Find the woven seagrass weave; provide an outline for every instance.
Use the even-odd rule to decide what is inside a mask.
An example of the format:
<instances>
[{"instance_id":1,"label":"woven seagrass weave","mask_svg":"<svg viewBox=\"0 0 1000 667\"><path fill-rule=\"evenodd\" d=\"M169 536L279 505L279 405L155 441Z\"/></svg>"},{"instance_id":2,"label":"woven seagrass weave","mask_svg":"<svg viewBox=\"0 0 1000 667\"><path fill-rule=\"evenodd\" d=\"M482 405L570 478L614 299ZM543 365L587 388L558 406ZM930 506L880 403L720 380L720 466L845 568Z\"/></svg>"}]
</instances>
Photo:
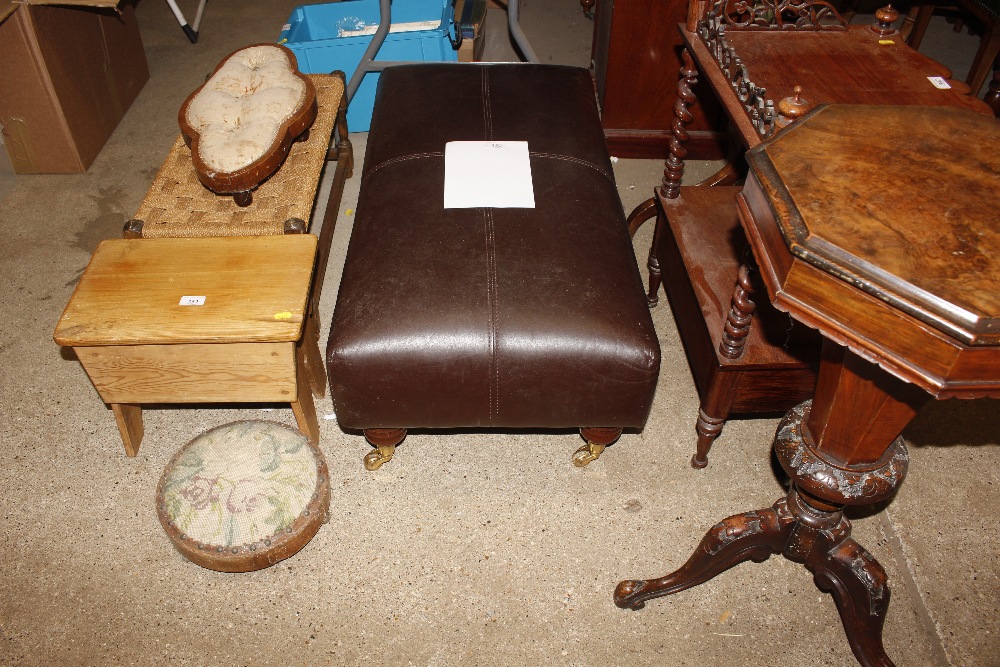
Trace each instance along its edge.
<instances>
[{"instance_id":1,"label":"woven seagrass weave","mask_svg":"<svg viewBox=\"0 0 1000 667\"><path fill-rule=\"evenodd\" d=\"M194 168L191 154L182 137L178 137L134 217L144 222L142 237L178 237L267 235L284 233L284 222L292 217L302 220L308 225L312 211L344 87L342 79L331 75L309 75L317 91L318 115L311 127L307 140L293 144L288 157L280 169L254 191L252 205L245 207L238 206L231 196L214 194L200 182Z\"/></svg>"}]
</instances>

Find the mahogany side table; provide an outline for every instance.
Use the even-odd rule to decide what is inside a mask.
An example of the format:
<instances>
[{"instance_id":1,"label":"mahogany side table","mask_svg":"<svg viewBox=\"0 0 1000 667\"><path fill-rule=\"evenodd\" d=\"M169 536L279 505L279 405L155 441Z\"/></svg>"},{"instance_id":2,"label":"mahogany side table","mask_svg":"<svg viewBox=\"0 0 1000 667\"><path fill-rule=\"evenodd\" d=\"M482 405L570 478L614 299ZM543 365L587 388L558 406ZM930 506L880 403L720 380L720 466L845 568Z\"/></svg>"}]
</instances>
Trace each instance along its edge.
<instances>
[{"instance_id":1,"label":"mahogany side table","mask_svg":"<svg viewBox=\"0 0 1000 667\"><path fill-rule=\"evenodd\" d=\"M821 589L832 592L854 654L862 665L892 665L882 646L882 629L890 596L885 573L875 558L850 537L851 524L842 514L845 505L866 505L890 498L905 477L909 456L900 432L929 398L1000 397L1000 227L994 206L1000 182L1000 122L976 113L947 107L823 106L747 154L750 173L738 200L739 214L773 305L824 335L816 396L791 410L778 427L773 448L792 481L790 491L770 508L735 515L713 526L689 560L678 570L659 579L622 581L614 591L617 606L640 609L646 600L688 589L745 560L763 561L775 552L806 565Z\"/></svg>"},{"instance_id":2,"label":"mahogany side table","mask_svg":"<svg viewBox=\"0 0 1000 667\"><path fill-rule=\"evenodd\" d=\"M729 117L739 154L781 131L807 110L819 104L910 105L953 107L991 113L985 103L968 94L967 84L945 81L952 75L945 67L908 47L895 31L876 26L847 24L828 3L817 0L762 0L750 4L727 0L692 0L687 23L679 28L684 48L672 128L673 135L660 189L628 217L632 233L648 218L658 216L649 259L649 305L657 304L661 277L676 321L696 320L681 336L697 385L700 399L694 467L705 467L710 450L730 415L783 411L813 395L821 345L817 340L803 340L791 350L784 336L760 336L753 329L777 329L782 319L752 294L757 282L739 252L730 249L743 245L742 232L735 223L735 199L715 205L694 196L694 186L680 187L689 143L689 129L699 90L710 89ZM734 161L700 185L735 183L743 174ZM700 323L706 304L722 301L724 329L705 317L706 328ZM701 282L698 308L685 308L683 302L691 282ZM711 256L712 269L705 261L708 244L728 250L722 261ZM735 349L727 340L733 326L743 344ZM894 10L877 11L878 20L893 18ZM722 262L730 265L725 272L717 270ZM682 236L697 240L685 245ZM731 220L731 227L716 221Z\"/></svg>"}]
</instances>

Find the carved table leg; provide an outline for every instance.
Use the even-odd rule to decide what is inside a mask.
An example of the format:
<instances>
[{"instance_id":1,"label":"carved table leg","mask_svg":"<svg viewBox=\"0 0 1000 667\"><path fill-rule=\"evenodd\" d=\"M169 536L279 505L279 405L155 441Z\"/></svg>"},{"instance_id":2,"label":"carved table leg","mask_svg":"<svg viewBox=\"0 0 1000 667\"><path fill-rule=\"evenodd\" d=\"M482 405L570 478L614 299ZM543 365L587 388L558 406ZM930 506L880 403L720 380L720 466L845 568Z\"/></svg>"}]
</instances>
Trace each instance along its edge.
<instances>
[{"instance_id":1,"label":"carved table leg","mask_svg":"<svg viewBox=\"0 0 1000 667\"><path fill-rule=\"evenodd\" d=\"M394 455L395 448L406 436L406 428L377 428L364 430L365 439L376 449L365 455L363 462L366 469L370 471L378 470L383 464L391 460Z\"/></svg>"},{"instance_id":2,"label":"carved table leg","mask_svg":"<svg viewBox=\"0 0 1000 667\"><path fill-rule=\"evenodd\" d=\"M741 562L766 560L771 553L780 553L810 570L818 587L832 594L856 659L865 667L885 667L893 665L882 646L882 630L889 602L889 591L884 570L872 556L850 537L851 524L843 515L844 506L869 504L890 498L904 479L908 465L906 446L899 433L929 396L920 389L895 379L847 350L826 340L815 399L793 408L779 425L774 442L776 456L792 480L791 491L769 509L731 516L713 527L687 562L676 571L658 579L621 581L615 590L614 601L619 607L639 609L650 599L675 593L704 582Z\"/></svg>"},{"instance_id":3,"label":"carved table leg","mask_svg":"<svg viewBox=\"0 0 1000 667\"><path fill-rule=\"evenodd\" d=\"M687 562L674 572L658 579L646 580L625 580L617 585L614 595L614 603L621 608L642 609L648 600L678 592L705 582L726 570L742 562L749 560L760 562L767 559L772 553L780 552L794 522L788 511L786 500L781 499L770 508L731 516L712 527Z\"/></svg>"}]
</instances>

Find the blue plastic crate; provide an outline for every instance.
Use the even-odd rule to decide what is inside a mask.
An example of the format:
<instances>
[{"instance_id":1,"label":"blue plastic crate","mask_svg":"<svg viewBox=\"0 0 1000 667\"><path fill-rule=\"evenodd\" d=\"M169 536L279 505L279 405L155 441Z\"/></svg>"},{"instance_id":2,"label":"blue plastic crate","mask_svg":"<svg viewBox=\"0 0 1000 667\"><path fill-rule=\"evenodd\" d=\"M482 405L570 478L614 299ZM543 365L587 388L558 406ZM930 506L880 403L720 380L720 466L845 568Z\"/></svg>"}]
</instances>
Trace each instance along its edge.
<instances>
[{"instance_id":1,"label":"blue plastic crate","mask_svg":"<svg viewBox=\"0 0 1000 667\"><path fill-rule=\"evenodd\" d=\"M349 35L350 32L378 26L380 17L378 0L344 0L340 2L300 6L295 9L279 36L278 42L290 48L296 55L300 71L307 73L328 73L335 70L343 70L349 81L374 35ZM438 27L400 32L389 32L375 60L404 61L457 61L457 54L449 38L449 30L453 30L453 8L450 0L393 0L391 10L392 26L434 21ZM378 73L371 72L366 74L348 109L347 119L349 131L369 131Z\"/></svg>"}]
</instances>

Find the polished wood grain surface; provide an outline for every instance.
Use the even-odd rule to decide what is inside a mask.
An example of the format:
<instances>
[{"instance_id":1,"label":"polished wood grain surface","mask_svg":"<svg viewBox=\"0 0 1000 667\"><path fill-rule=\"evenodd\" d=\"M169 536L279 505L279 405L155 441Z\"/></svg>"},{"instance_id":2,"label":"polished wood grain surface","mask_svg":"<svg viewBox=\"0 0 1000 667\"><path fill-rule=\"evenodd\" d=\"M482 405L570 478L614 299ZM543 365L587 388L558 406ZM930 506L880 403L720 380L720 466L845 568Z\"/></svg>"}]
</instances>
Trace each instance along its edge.
<instances>
[{"instance_id":1,"label":"polished wood grain surface","mask_svg":"<svg viewBox=\"0 0 1000 667\"><path fill-rule=\"evenodd\" d=\"M250 343L79 347L74 350L86 369L103 400L113 404L242 402L252 396L254 401L287 403L297 400L297 384L294 342L282 343Z\"/></svg>"},{"instance_id":2,"label":"polished wood grain surface","mask_svg":"<svg viewBox=\"0 0 1000 667\"><path fill-rule=\"evenodd\" d=\"M678 95L670 79L680 67L682 42L677 26L686 20L688 2L684 0L633 0L615 3L608 0L600 0L596 7L595 36L592 56L602 109L602 125L611 154L631 158L663 158L667 157L673 108ZM719 159L724 153L724 125L719 105L709 89L704 88L697 92L698 102L692 109L692 119L687 128L690 137L688 147L690 159Z\"/></svg>"},{"instance_id":3,"label":"polished wood grain surface","mask_svg":"<svg viewBox=\"0 0 1000 667\"><path fill-rule=\"evenodd\" d=\"M908 47L898 35L881 38L867 26L853 25L842 31L728 31L725 38L739 56L754 84L767 91L767 97L776 102L795 95L795 86L803 88L801 95L811 108L824 104L882 104L960 107L985 114L993 114L986 103L970 95L966 84L951 79L952 73L944 66ZM681 30L683 41L709 86L716 92L730 119L748 147L758 145L763 139L750 123L743 108L705 43L696 33ZM936 88L928 77L944 78L950 88Z\"/></svg>"},{"instance_id":4,"label":"polished wood grain surface","mask_svg":"<svg viewBox=\"0 0 1000 667\"><path fill-rule=\"evenodd\" d=\"M317 242L316 237L308 234L279 236L158 239L118 239L103 241L97 248L54 332L55 342L67 346L233 342L295 342L300 337ZM204 305L180 305L182 296L205 296Z\"/></svg>"},{"instance_id":5,"label":"polished wood grain surface","mask_svg":"<svg viewBox=\"0 0 1000 667\"><path fill-rule=\"evenodd\" d=\"M793 254L851 283L932 326L970 345L996 345L1000 340L1000 219L996 207L996 194L1000 189L1000 121L974 113L939 107L889 106L831 106L814 111L808 122L793 126L748 157L779 209L779 224Z\"/></svg>"}]
</instances>

